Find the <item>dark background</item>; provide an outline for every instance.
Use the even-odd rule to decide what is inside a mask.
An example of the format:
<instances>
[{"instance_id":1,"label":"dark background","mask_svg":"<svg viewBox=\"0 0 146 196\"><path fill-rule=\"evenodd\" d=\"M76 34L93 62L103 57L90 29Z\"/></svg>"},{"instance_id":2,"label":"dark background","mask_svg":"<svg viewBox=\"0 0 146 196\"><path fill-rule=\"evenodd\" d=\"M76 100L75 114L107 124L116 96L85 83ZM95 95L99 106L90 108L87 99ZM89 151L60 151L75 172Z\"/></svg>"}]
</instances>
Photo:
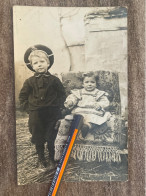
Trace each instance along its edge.
<instances>
[{"instance_id":1,"label":"dark background","mask_svg":"<svg viewBox=\"0 0 146 196\"><path fill-rule=\"evenodd\" d=\"M5 196L43 196L47 195L50 185L51 184L31 184L23 186L17 186L16 161L16 142L15 119L15 109L14 86L14 70L13 47L13 32L12 7L13 5L44 6L79 6L83 7L104 6L128 6L128 76L129 114L128 118L129 128L129 181L125 182L92 182L68 183L62 182L59 189L58 194L60 196L90 196L133 196L144 196L145 176L144 142L145 128L144 93L145 89L144 84L145 47L145 0L67 0L55 0L51 1L43 0L7 0L3 1L1 0L0 3L0 75L0 195Z\"/></svg>"}]
</instances>

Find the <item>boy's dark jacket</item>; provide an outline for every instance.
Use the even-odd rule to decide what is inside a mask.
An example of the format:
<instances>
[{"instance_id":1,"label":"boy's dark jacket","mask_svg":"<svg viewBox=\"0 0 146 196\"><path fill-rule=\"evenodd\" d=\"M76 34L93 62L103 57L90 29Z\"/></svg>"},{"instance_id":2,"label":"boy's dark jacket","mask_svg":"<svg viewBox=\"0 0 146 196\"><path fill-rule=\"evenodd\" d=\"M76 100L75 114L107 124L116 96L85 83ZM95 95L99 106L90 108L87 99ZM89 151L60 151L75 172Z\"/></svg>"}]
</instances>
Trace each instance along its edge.
<instances>
[{"instance_id":1,"label":"boy's dark jacket","mask_svg":"<svg viewBox=\"0 0 146 196\"><path fill-rule=\"evenodd\" d=\"M21 109L25 111L37 110L43 108L51 106L56 106L60 108L63 107L64 102L66 98L65 91L63 86L59 79L55 76L51 75L49 72L44 74L39 74L35 73L34 76L31 77L25 81L23 86L20 92L19 97Z\"/></svg>"}]
</instances>

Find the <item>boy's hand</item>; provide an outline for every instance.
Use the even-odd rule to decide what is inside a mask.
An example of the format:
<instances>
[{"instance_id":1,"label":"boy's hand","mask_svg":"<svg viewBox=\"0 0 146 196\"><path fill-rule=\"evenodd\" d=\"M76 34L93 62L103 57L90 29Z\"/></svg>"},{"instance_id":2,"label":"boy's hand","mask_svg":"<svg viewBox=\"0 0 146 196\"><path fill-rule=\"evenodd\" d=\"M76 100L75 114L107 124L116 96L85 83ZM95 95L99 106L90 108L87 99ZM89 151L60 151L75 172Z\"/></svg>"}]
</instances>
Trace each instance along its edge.
<instances>
[{"instance_id":1,"label":"boy's hand","mask_svg":"<svg viewBox=\"0 0 146 196\"><path fill-rule=\"evenodd\" d=\"M62 117L63 119L66 115L70 114L70 110L68 108L64 108L61 110Z\"/></svg>"},{"instance_id":2,"label":"boy's hand","mask_svg":"<svg viewBox=\"0 0 146 196\"><path fill-rule=\"evenodd\" d=\"M58 130L59 127L61 123L60 120L58 120L55 125L54 129L57 130Z\"/></svg>"}]
</instances>

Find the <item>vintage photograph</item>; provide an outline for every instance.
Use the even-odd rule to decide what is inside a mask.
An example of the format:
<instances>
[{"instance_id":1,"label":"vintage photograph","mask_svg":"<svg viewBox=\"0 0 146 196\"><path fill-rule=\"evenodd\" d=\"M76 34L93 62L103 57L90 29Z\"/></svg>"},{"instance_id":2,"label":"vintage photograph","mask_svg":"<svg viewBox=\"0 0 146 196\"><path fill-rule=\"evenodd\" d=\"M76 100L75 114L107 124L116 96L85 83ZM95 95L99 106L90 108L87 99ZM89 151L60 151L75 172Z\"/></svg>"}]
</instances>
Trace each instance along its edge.
<instances>
[{"instance_id":1,"label":"vintage photograph","mask_svg":"<svg viewBox=\"0 0 146 196\"><path fill-rule=\"evenodd\" d=\"M17 176L18 184L22 185L30 183L39 183L50 182L54 176L55 170L62 154L69 132L72 121L75 114L81 114L83 117L83 125L79 131L68 162L63 178L66 181L128 181L128 145L127 141L128 135L128 76L127 53L127 7L46 7L24 6L13 6L13 12L14 57L15 75L15 95L16 117L16 134L17 156Z\"/></svg>"}]
</instances>

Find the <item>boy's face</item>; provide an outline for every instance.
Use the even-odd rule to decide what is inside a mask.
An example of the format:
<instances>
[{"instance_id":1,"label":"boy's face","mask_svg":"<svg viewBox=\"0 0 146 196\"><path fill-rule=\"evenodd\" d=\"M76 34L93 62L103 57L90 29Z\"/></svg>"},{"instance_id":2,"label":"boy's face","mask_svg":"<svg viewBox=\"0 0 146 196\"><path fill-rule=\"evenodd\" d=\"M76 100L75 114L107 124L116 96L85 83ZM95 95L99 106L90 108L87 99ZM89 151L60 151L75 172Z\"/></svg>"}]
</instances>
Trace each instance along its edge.
<instances>
[{"instance_id":1,"label":"boy's face","mask_svg":"<svg viewBox=\"0 0 146 196\"><path fill-rule=\"evenodd\" d=\"M31 64L33 69L36 73L45 73L48 71L49 63L50 65L49 60L48 58L48 62L46 58L35 56L33 56L31 60Z\"/></svg>"},{"instance_id":2,"label":"boy's face","mask_svg":"<svg viewBox=\"0 0 146 196\"><path fill-rule=\"evenodd\" d=\"M84 90L91 91L95 90L96 86L96 81L94 77L85 77L83 81L83 87L86 89Z\"/></svg>"}]
</instances>

